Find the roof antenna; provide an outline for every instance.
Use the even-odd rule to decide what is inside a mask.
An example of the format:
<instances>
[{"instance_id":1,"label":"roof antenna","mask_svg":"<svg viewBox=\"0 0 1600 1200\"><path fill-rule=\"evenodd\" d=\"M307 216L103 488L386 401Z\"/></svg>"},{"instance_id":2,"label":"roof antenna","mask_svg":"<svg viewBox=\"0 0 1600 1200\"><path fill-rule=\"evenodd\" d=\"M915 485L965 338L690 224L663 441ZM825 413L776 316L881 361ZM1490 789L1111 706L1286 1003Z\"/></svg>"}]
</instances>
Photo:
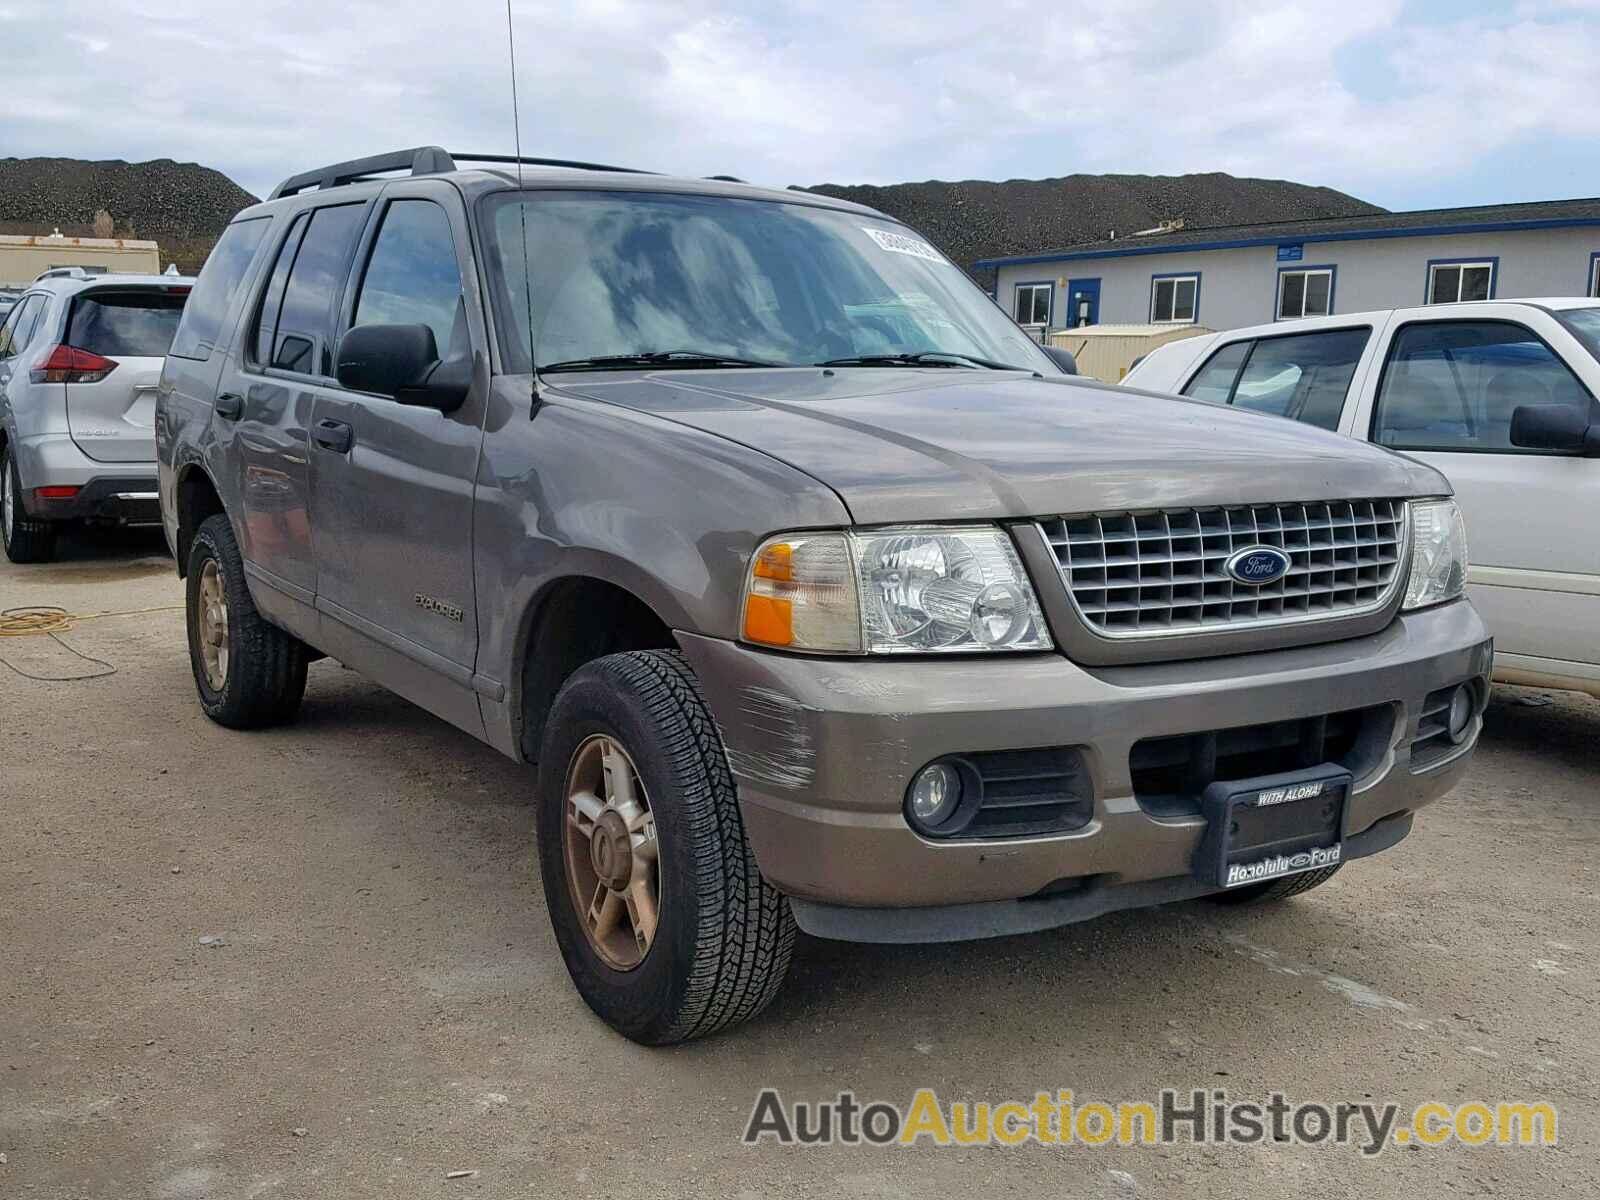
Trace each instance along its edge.
<instances>
[{"instance_id":1,"label":"roof antenna","mask_svg":"<svg viewBox=\"0 0 1600 1200\"><path fill-rule=\"evenodd\" d=\"M529 416L532 421L540 406L538 366L535 342L526 225L526 198L523 194L523 165L520 140L520 116L518 99L512 0L506 0L507 25L513 111L514 137L518 193L518 207L521 230L525 298L528 332L528 348L532 378Z\"/></svg>"}]
</instances>

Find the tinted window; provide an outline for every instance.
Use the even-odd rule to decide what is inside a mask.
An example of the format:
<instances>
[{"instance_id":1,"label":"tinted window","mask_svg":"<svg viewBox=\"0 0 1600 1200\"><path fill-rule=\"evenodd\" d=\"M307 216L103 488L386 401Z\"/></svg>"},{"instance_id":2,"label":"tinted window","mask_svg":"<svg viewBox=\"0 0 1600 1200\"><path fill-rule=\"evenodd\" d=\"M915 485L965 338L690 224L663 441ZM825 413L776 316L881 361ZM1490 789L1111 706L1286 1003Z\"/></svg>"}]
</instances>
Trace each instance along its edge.
<instances>
[{"instance_id":1,"label":"tinted window","mask_svg":"<svg viewBox=\"0 0 1600 1200\"><path fill-rule=\"evenodd\" d=\"M1183 390L1183 395L1218 403L1227 403L1240 368L1252 344L1249 340L1227 344L1215 352L1202 369Z\"/></svg>"},{"instance_id":2,"label":"tinted window","mask_svg":"<svg viewBox=\"0 0 1600 1200\"><path fill-rule=\"evenodd\" d=\"M1336 429L1352 377L1371 332L1366 329L1332 331L1262 339L1256 343L1234 390L1233 401L1236 407L1279 415L1329 430Z\"/></svg>"},{"instance_id":3,"label":"tinted window","mask_svg":"<svg viewBox=\"0 0 1600 1200\"><path fill-rule=\"evenodd\" d=\"M315 209L291 268L278 320L270 366L299 373L331 375L331 345L334 329L336 296L348 273L351 256L366 211L364 205L356 204Z\"/></svg>"},{"instance_id":4,"label":"tinted window","mask_svg":"<svg viewBox=\"0 0 1600 1200\"><path fill-rule=\"evenodd\" d=\"M1579 340L1592 356L1600 360L1600 307L1588 307L1554 311L1554 316Z\"/></svg>"},{"instance_id":5,"label":"tinted window","mask_svg":"<svg viewBox=\"0 0 1600 1200\"><path fill-rule=\"evenodd\" d=\"M223 325L238 287L245 276L270 222L270 218L262 217L234 223L227 228L210 254L185 307L169 352L182 357L206 360L223 335Z\"/></svg>"},{"instance_id":6,"label":"tinted window","mask_svg":"<svg viewBox=\"0 0 1600 1200\"><path fill-rule=\"evenodd\" d=\"M66 340L70 345L109 357L163 357L171 345L183 311L187 295L166 293L120 294L82 295L74 302Z\"/></svg>"},{"instance_id":7,"label":"tinted window","mask_svg":"<svg viewBox=\"0 0 1600 1200\"><path fill-rule=\"evenodd\" d=\"M251 360L259 365L270 361L271 351L290 268L293 264L309 214L302 213L297 215L280 249L258 313L251 348Z\"/></svg>"},{"instance_id":8,"label":"tinted window","mask_svg":"<svg viewBox=\"0 0 1600 1200\"><path fill-rule=\"evenodd\" d=\"M354 324L426 324L432 329L440 356L448 353L462 289L448 216L439 205L423 200L400 200L389 205L369 259L354 316Z\"/></svg>"},{"instance_id":9,"label":"tinted window","mask_svg":"<svg viewBox=\"0 0 1600 1200\"><path fill-rule=\"evenodd\" d=\"M1513 410L1520 405L1573 405L1600 418L1600 410L1576 376L1531 330L1512 322L1439 322L1407 325L1395 336L1378 395L1373 437L1381 444L1399 449L1527 453L1509 442Z\"/></svg>"}]
</instances>

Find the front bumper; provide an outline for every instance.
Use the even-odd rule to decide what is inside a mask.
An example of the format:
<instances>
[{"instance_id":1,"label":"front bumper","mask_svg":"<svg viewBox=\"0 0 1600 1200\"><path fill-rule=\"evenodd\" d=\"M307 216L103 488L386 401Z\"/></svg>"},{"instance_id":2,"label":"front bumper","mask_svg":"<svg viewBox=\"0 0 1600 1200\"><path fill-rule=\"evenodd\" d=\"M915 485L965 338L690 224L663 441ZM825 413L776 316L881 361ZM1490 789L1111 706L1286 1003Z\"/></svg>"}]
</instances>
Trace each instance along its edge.
<instances>
[{"instance_id":1,"label":"front bumper","mask_svg":"<svg viewBox=\"0 0 1600 1200\"><path fill-rule=\"evenodd\" d=\"M88 458L67 434L46 434L17 441L17 466L23 490L23 507L31 517L48 520L94 520L143 525L160 523L156 463L148 462L105 463ZM79 489L72 497L50 499L35 496L35 488L72 487Z\"/></svg>"},{"instance_id":2,"label":"front bumper","mask_svg":"<svg viewBox=\"0 0 1600 1200\"><path fill-rule=\"evenodd\" d=\"M1191 860L1205 826L1200 816L1155 816L1141 807L1134 793L1130 752L1143 739L1308 717L1383 704L1396 706L1390 742L1375 768L1358 780L1349 801L1350 854L1360 853L1361 835L1376 849L1378 822L1415 811L1449 790L1465 769L1478 727L1461 753L1416 771L1409 755L1426 695L1441 688L1490 675L1493 643L1471 604L1458 601L1400 617L1378 634L1330 644L1184 662L1086 670L1057 655L912 661L808 658L760 651L726 641L679 634L720 727L741 795L745 825L760 868L772 884L795 899L802 924L829 933L824 906L869 909L947 907L949 937L982 936L960 932L973 904L1163 881L1175 898L1208 890L1188 883ZM932 841L913 832L901 813L905 789L918 768L946 753L1075 746L1087 759L1095 790L1093 819L1071 833L1001 840ZM936 936L940 922L921 921L925 937ZM1128 906L1101 900L1094 911ZM860 921L851 936L871 937Z\"/></svg>"}]
</instances>

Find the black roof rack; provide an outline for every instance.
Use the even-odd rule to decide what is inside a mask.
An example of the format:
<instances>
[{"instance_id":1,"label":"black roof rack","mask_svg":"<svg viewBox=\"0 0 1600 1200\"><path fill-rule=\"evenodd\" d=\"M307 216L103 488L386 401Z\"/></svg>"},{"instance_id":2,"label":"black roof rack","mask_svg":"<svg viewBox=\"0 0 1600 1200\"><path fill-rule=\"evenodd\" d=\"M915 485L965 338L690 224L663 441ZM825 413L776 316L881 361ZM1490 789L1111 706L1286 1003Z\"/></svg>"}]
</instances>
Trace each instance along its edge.
<instances>
[{"instance_id":1,"label":"black roof rack","mask_svg":"<svg viewBox=\"0 0 1600 1200\"><path fill-rule=\"evenodd\" d=\"M547 166L585 170L651 174L637 169L575 160L490 154L451 153L438 146L424 146L329 165L293 176L278 185L267 199L272 200L314 189L324 190L367 181L386 174L406 172L413 176L447 173L457 169L457 160L466 162Z\"/></svg>"}]
</instances>

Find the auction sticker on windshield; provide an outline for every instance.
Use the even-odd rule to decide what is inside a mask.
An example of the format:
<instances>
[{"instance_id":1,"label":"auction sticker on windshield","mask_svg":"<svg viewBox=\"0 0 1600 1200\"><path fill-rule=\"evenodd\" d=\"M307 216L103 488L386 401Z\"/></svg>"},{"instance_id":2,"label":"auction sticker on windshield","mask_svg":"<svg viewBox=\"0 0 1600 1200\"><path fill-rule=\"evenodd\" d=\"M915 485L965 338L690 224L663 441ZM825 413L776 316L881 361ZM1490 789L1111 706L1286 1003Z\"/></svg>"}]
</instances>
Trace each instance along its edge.
<instances>
[{"instance_id":1,"label":"auction sticker on windshield","mask_svg":"<svg viewBox=\"0 0 1600 1200\"><path fill-rule=\"evenodd\" d=\"M919 238L895 231L870 227L862 227L863 231L883 250L894 253L904 254L942 265L947 261L930 245Z\"/></svg>"}]
</instances>

